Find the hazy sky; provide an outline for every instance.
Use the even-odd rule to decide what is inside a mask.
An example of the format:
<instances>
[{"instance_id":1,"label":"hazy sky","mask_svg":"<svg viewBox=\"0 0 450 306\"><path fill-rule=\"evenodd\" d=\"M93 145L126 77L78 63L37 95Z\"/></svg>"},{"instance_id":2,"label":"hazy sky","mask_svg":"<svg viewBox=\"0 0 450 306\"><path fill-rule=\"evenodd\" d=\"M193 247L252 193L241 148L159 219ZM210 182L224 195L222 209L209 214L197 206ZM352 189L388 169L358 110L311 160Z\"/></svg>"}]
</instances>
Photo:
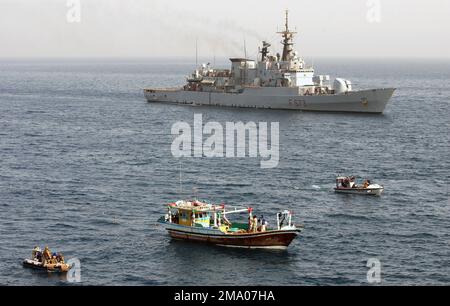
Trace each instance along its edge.
<instances>
[{"instance_id":1,"label":"hazy sky","mask_svg":"<svg viewBox=\"0 0 450 306\"><path fill-rule=\"evenodd\" d=\"M195 39L199 41L200 56L244 56L243 45L245 39L249 57L255 57L260 40L265 39L275 44L278 50L280 38L274 33L283 26L284 10L290 9L291 25L299 31L296 41L296 47L302 55L309 57L432 57L437 58L450 57L450 0L297 0L230 0L226 1L204 0L181 1L175 0L81 0L81 18L79 23L68 23L67 15L69 10L68 3L77 0L0 0L0 57L132 57L195 56ZM376 2L380 3L380 22L369 22L368 14L376 19Z\"/></svg>"}]
</instances>

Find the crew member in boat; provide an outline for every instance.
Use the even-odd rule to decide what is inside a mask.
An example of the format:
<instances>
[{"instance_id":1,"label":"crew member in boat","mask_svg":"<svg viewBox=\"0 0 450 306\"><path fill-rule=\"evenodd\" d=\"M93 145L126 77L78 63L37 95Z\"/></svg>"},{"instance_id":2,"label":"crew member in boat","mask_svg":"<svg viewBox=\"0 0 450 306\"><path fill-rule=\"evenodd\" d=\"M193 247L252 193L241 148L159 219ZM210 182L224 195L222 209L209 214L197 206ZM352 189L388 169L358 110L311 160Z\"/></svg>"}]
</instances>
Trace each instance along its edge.
<instances>
[{"instance_id":1,"label":"crew member in boat","mask_svg":"<svg viewBox=\"0 0 450 306\"><path fill-rule=\"evenodd\" d=\"M253 217L253 231L255 234L258 230L258 219L256 215Z\"/></svg>"},{"instance_id":2,"label":"crew member in boat","mask_svg":"<svg viewBox=\"0 0 450 306\"><path fill-rule=\"evenodd\" d=\"M42 257L42 249L41 251L40 247L36 246L32 251L32 257L30 257L34 260L41 261Z\"/></svg>"},{"instance_id":3,"label":"crew member in boat","mask_svg":"<svg viewBox=\"0 0 450 306\"><path fill-rule=\"evenodd\" d=\"M58 253L57 256L57 262L63 264L65 264L65 259L62 253Z\"/></svg>"},{"instance_id":4,"label":"crew member in boat","mask_svg":"<svg viewBox=\"0 0 450 306\"><path fill-rule=\"evenodd\" d=\"M364 185L363 185L366 190L371 184L370 180L366 180L364 183Z\"/></svg>"},{"instance_id":5,"label":"crew member in boat","mask_svg":"<svg viewBox=\"0 0 450 306\"><path fill-rule=\"evenodd\" d=\"M178 210L174 216L172 216L172 223L177 224L179 224L179 213Z\"/></svg>"},{"instance_id":6,"label":"crew member in boat","mask_svg":"<svg viewBox=\"0 0 450 306\"><path fill-rule=\"evenodd\" d=\"M50 264L57 264L57 254L55 253L53 253L50 260L49 261Z\"/></svg>"},{"instance_id":7,"label":"crew member in boat","mask_svg":"<svg viewBox=\"0 0 450 306\"><path fill-rule=\"evenodd\" d=\"M348 188L349 184L349 182L348 178L345 178L342 182L342 187L344 188Z\"/></svg>"},{"instance_id":8,"label":"crew member in boat","mask_svg":"<svg viewBox=\"0 0 450 306\"><path fill-rule=\"evenodd\" d=\"M261 228L261 232L265 232L267 231L267 227L268 223L267 222L262 215Z\"/></svg>"},{"instance_id":9,"label":"crew member in boat","mask_svg":"<svg viewBox=\"0 0 450 306\"><path fill-rule=\"evenodd\" d=\"M262 230L265 220L263 215L261 215L260 219L258 221L258 231L262 231Z\"/></svg>"},{"instance_id":10,"label":"crew member in boat","mask_svg":"<svg viewBox=\"0 0 450 306\"><path fill-rule=\"evenodd\" d=\"M52 256L50 251L48 247L49 246L46 246L43 252L43 257L42 255L43 261L44 264L48 262L52 259Z\"/></svg>"}]
</instances>

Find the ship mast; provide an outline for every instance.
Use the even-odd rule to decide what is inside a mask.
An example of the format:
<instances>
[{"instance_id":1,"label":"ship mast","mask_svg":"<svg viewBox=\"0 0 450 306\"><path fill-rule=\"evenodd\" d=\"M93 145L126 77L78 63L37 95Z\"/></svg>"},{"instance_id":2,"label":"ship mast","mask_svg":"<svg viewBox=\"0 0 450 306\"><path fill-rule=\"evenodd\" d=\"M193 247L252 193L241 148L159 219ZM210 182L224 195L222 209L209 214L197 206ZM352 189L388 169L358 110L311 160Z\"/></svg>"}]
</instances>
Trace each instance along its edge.
<instances>
[{"instance_id":1,"label":"ship mast","mask_svg":"<svg viewBox=\"0 0 450 306\"><path fill-rule=\"evenodd\" d=\"M289 61L291 54L293 51L293 44L294 46L293 38L294 34L297 34L297 32L293 32L289 30L289 12L290 11L286 10L285 30L277 33L282 35L283 39L282 43L284 47L283 50L282 61Z\"/></svg>"},{"instance_id":2,"label":"ship mast","mask_svg":"<svg viewBox=\"0 0 450 306\"><path fill-rule=\"evenodd\" d=\"M196 38L196 70L198 67L198 38Z\"/></svg>"}]
</instances>

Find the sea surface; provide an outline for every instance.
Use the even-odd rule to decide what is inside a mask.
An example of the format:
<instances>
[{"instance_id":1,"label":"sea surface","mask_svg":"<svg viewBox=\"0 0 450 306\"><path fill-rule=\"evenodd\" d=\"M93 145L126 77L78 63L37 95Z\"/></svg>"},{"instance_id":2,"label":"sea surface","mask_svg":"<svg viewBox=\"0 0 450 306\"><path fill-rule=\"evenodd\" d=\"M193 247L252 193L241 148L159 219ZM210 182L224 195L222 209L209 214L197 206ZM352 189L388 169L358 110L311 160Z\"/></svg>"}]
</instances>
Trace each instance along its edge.
<instances>
[{"instance_id":1,"label":"sea surface","mask_svg":"<svg viewBox=\"0 0 450 306\"><path fill-rule=\"evenodd\" d=\"M315 59L316 73L349 78L358 88L394 87L398 89L383 115L342 114L181 106L146 103L141 90L146 87L181 86L193 67L192 61L160 59L126 60L0 60L0 271L0 285L71 285L65 277L38 272L23 268L21 263L35 245L63 252L67 258L79 258L81 265L81 285L367 285L368 259L375 258L381 262L382 285L450 285L449 123L450 119L450 60L363 59L357 60ZM276 213L282 209L293 210L295 223L304 225L304 231L287 251L240 250L172 241L156 221L165 211L165 204L184 198L194 197L216 203L251 206L274 226ZM173 158L171 151L173 124L182 120L193 125L194 114L202 114L204 122L280 122L280 164L275 169L260 169L260 158ZM339 195L332 192L337 174L369 178L385 186L387 192L380 198Z\"/></svg>"}]
</instances>

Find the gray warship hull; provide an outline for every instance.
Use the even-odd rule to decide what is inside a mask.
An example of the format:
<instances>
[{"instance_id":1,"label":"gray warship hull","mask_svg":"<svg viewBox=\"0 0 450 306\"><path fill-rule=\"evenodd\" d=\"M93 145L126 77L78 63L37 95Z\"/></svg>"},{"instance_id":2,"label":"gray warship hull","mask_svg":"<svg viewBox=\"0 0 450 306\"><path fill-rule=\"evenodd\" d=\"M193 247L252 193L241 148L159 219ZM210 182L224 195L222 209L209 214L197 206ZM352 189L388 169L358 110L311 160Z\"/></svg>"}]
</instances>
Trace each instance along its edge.
<instances>
[{"instance_id":1,"label":"gray warship hull","mask_svg":"<svg viewBox=\"0 0 450 306\"><path fill-rule=\"evenodd\" d=\"M147 101L153 103L169 103L200 106L209 106L243 108L269 109L307 111L328 112L344 112L367 113L382 114L395 91L394 88L373 89L367 90L354 91L338 94L310 95L299 95L298 89L290 88L250 87L252 88L245 88L242 92L236 93L187 91L182 89L145 89L144 92Z\"/></svg>"}]
</instances>

